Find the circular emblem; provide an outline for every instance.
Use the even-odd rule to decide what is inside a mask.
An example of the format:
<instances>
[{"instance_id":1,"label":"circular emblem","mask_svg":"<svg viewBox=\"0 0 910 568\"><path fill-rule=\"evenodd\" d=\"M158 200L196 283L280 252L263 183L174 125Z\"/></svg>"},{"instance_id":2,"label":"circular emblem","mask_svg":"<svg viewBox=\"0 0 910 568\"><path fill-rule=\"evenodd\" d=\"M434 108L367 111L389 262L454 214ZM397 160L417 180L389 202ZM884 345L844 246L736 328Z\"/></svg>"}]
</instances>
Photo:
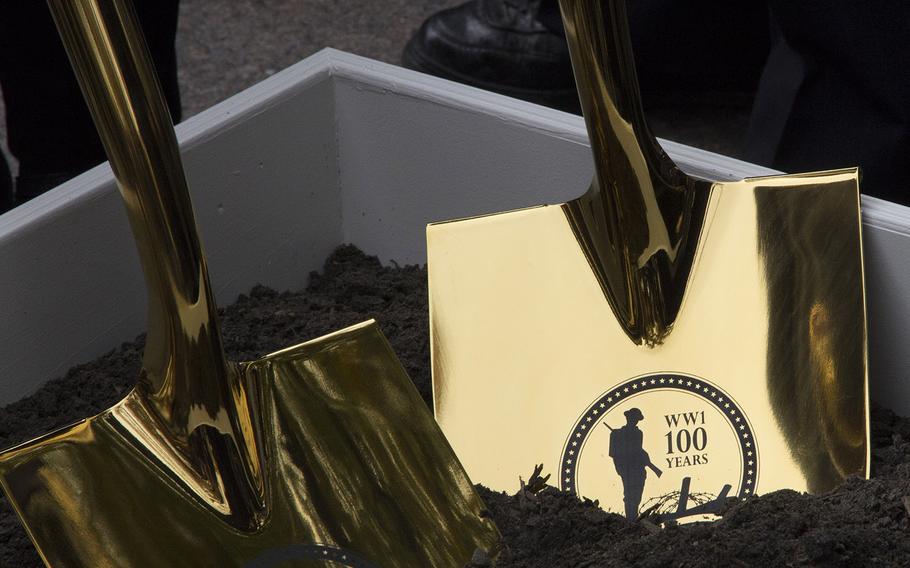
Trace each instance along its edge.
<instances>
[{"instance_id":1,"label":"circular emblem","mask_svg":"<svg viewBox=\"0 0 910 568\"><path fill-rule=\"evenodd\" d=\"M752 428L740 405L716 385L702 378L676 373L661 373L640 376L611 388L591 404L578 419L567 438L560 464L560 486L565 491L599 501L605 509L633 518L646 511L657 513L663 520L712 514L729 495L743 497L753 494L758 482L759 452Z\"/></svg>"},{"instance_id":2,"label":"circular emblem","mask_svg":"<svg viewBox=\"0 0 910 568\"><path fill-rule=\"evenodd\" d=\"M354 552L333 546L317 544L298 544L272 549L265 552L244 567L247 568L276 568L287 566L289 562L304 560L319 560L331 562L335 565L352 568L375 568L376 565L366 560Z\"/></svg>"}]
</instances>

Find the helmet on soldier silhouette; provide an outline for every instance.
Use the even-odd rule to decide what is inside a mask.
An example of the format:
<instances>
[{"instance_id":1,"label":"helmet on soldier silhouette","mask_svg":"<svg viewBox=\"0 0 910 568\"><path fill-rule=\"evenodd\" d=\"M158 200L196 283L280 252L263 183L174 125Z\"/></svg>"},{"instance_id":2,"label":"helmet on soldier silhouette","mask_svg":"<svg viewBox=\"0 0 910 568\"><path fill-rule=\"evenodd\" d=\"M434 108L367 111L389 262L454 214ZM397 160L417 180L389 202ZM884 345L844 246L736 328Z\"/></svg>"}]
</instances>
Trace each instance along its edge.
<instances>
[{"instance_id":1,"label":"helmet on soldier silhouette","mask_svg":"<svg viewBox=\"0 0 910 568\"><path fill-rule=\"evenodd\" d=\"M632 408L624 412L625 418L626 416L627 421L632 422L632 421L636 422L640 421L644 419L642 412L637 408Z\"/></svg>"}]
</instances>

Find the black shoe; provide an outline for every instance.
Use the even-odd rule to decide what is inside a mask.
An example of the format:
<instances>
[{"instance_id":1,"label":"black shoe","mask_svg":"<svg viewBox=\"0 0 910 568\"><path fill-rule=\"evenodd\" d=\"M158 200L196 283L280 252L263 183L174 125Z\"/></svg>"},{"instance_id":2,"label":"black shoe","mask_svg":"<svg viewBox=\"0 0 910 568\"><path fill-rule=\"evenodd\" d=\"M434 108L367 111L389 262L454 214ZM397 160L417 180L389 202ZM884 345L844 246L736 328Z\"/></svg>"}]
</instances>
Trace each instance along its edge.
<instances>
[{"instance_id":1,"label":"black shoe","mask_svg":"<svg viewBox=\"0 0 910 568\"><path fill-rule=\"evenodd\" d=\"M579 106L566 40L543 24L539 17L540 0L473 0L458 7L439 12L428 19L406 45L402 57L403 63L406 67L513 97L577 113Z\"/></svg>"},{"instance_id":2,"label":"black shoe","mask_svg":"<svg viewBox=\"0 0 910 568\"><path fill-rule=\"evenodd\" d=\"M646 108L708 105L749 108L769 48L768 13L764 2L757 0L701 0L695 3L684 0L638 0L629 3L630 25L642 98ZM429 18L406 46L402 58L406 67L515 97L573 112L580 111L566 42L556 0L474 0L461 6L440 12Z\"/></svg>"}]
</instances>

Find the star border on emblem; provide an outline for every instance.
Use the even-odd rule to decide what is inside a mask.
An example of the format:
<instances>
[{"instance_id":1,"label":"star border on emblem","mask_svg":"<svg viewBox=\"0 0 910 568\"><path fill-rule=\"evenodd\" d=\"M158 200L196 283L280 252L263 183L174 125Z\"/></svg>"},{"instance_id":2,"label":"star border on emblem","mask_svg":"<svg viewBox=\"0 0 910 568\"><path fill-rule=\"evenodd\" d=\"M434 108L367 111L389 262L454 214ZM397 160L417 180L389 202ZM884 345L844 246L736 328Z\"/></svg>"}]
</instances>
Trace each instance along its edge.
<instances>
[{"instance_id":1,"label":"star border on emblem","mask_svg":"<svg viewBox=\"0 0 910 568\"><path fill-rule=\"evenodd\" d=\"M742 464L739 497L743 498L753 494L757 484L758 466L757 446L752 428L734 400L724 391L709 381L703 379L675 373L656 373L630 379L608 390L586 409L584 413L576 422L563 450L559 469L565 471L560 480L560 488L567 493L577 494L577 468L580 457L579 445L583 446L594 425L609 413L610 409L634 395L640 395L649 391L669 389L682 391L698 396L719 410L737 436Z\"/></svg>"}]
</instances>

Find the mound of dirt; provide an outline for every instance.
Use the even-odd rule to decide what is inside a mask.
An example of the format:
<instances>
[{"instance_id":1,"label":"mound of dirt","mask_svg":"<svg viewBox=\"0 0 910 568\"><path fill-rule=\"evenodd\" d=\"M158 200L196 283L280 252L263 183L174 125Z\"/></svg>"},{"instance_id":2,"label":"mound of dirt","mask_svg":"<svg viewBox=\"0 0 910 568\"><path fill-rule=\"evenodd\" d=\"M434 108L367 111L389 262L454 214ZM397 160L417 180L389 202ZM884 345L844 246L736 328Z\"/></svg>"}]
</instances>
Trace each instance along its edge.
<instances>
[{"instance_id":1,"label":"mound of dirt","mask_svg":"<svg viewBox=\"0 0 910 568\"><path fill-rule=\"evenodd\" d=\"M597 505L551 488L535 493L524 491L512 496L478 487L503 535L505 547L497 565L504 568L537 568L613 566L676 567L715 565L734 566L910 566L910 421L878 408L873 413L873 479L851 479L829 494L817 496L781 491L730 503L720 521L660 528L648 523L631 523L620 516L602 511ZM377 319L427 404L431 402L426 270L419 267L384 267L352 246L339 247L304 291L279 293L259 286L221 312L226 350L232 360L245 360L371 318ZM32 396L0 409L0 446L6 447L104 410L128 393L139 373L143 337L49 382ZM0 504L0 566L39 567L43 565L6 500Z\"/></svg>"}]
</instances>

